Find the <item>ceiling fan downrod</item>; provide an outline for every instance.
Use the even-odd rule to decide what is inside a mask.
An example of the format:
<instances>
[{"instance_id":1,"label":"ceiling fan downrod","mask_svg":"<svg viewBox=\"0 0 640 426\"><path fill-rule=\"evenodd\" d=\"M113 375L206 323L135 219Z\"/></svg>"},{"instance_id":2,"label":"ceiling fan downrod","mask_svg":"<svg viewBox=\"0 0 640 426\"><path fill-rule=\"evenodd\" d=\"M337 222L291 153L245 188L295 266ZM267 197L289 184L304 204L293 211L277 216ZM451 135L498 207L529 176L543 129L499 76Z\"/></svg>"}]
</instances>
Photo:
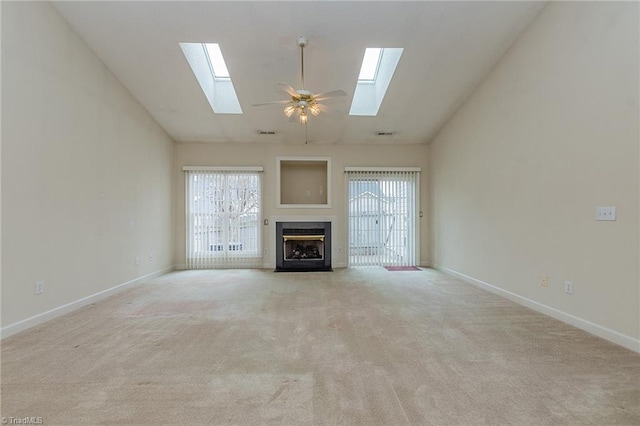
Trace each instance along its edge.
<instances>
[{"instance_id":1,"label":"ceiling fan downrod","mask_svg":"<svg viewBox=\"0 0 640 426\"><path fill-rule=\"evenodd\" d=\"M306 37L300 36L298 39L298 45L300 46L301 50L301 78L302 88L304 91L304 47L307 45L308 41Z\"/></svg>"}]
</instances>

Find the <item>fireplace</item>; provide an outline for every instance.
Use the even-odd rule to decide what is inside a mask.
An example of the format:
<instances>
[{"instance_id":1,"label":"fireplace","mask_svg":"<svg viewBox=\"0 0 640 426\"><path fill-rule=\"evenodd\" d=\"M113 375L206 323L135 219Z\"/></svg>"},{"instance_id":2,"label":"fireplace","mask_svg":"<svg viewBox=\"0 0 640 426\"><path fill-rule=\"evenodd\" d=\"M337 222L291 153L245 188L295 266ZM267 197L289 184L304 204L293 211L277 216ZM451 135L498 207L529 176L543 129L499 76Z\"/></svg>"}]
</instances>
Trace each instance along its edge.
<instances>
[{"instance_id":1,"label":"fireplace","mask_svg":"<svg viewBox=\"0 0 640 426\"><path fill-rule=\"evenodd\" d=\"M276 272L331 271L331 222L276 222Z\"/></svg>"}]
</instances>

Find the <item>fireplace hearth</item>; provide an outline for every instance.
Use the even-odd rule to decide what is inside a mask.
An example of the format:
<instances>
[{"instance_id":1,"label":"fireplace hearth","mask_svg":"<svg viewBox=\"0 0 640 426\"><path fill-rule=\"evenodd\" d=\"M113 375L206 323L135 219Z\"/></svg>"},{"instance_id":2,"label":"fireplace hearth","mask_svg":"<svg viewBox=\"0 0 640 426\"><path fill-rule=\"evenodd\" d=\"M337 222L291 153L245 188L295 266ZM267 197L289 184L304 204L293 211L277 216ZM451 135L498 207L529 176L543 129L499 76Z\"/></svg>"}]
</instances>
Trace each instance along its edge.
<instances>
[{"instance_id":1,"label":"fireplace hearth","mask_svg":"<svg viewBox=\"0 0 640 426\"><path fill-rule=\"evenodd\" d=\"M331 271L331 222L276 222L276 272L298 272L321 271Z\"/></svg>"}]
</instances>

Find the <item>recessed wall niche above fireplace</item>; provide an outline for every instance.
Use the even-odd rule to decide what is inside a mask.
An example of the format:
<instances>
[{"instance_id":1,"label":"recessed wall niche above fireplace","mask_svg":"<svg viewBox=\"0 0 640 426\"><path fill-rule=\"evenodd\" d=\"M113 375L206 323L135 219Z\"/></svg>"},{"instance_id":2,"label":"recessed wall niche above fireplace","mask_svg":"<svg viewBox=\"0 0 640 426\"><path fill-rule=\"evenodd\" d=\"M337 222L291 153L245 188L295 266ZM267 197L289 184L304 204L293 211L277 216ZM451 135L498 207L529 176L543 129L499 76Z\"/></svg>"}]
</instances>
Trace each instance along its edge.
<instances>
[{"instance_id":1,"label":"recessed wall niche above fireplace","mask_svg":"<svg viewBox=\"0 0 640 426\"><path fill-rule=\"evenodd\" d=\"M331 271L331 222L276 222L276 272L298 272L321 271Z\"/></svg>"},{"instance_id":2,"label":"recessed wall niche above fireplace","mask_svg":"<svg viewBox=\"0 0 640 426\"><path fill-rule=\"evenodd\" d=\"M327 157L277 157L277 194L278 208L331 208L331 159Z\"/></svg>"}]
</instances>

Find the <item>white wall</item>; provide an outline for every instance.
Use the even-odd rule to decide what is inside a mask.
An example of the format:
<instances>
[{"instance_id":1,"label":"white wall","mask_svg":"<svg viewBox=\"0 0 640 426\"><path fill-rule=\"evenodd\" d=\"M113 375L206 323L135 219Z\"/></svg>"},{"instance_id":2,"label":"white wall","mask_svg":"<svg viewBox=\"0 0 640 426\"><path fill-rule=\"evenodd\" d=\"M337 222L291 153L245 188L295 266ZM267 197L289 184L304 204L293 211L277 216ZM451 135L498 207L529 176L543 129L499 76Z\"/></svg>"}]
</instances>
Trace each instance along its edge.
<instances>
[{"instance_id":1,"label":"white wall","mask_svg":"<svg viewBox=\"0 0 640 426\"><path fill-rule=\"evenodd\" d=\"M431 260L437 266L507 296L640 352L639 203L639 73L638 4L634 2L550 2L468 101L430 144L432 241ZM595 206L617 206L617 222L595 222ZM574 295L564 294L564 280L573 281ZM549 275L549 287L540 286L541 274Z\"/></svg>"},{"instance_id":2,"label":"white wall","mask_svg":"<svg viewBox=\"0 0 640 426\"><path fill-rule=\"evenodd\" d=\"M420 187L421 209L426 211L428 199L427 164L427 145L370 145L298 144L217 144L177 143L174 182L176 189L175 233L176 237L176 246L175 257L177 266L185 263L185 216L184 191L185 181L182 166L264 166L263 187L263 218L284 217L335 216L336 220L333 231L333 245L341 251L332 253L332 266L337 267L346 266L347 254L344 249L347 243L346 226L346 199L344 170L345 166L413 166L422 168ZM278 208L276 173L277 157L331 157L331 178L332 184L330 208ZM263 246L270 250L265 257L265 264L269 267L275 267L273 250L275 246L273 230L275 221L271 220L270 225L263 227ZM426 264L428 257L427 213L420 221L420 256L421 264Z\"/></svg>"},{"instance_id":3,"label":"white wall","mask_svg":"<svg viewBox=\"0 0 640 426\"><path fill-rule=\"evenodd\" d=\"M47 2L2 2L2 323L3 337L68 310L67 305L152 273L171 267L173 263L172 214L172 180L173 142ZM45 281L45 294L34 295L35 282ZM134 264L137 255L141 263Z\"/></svg>"}]
</instances>

